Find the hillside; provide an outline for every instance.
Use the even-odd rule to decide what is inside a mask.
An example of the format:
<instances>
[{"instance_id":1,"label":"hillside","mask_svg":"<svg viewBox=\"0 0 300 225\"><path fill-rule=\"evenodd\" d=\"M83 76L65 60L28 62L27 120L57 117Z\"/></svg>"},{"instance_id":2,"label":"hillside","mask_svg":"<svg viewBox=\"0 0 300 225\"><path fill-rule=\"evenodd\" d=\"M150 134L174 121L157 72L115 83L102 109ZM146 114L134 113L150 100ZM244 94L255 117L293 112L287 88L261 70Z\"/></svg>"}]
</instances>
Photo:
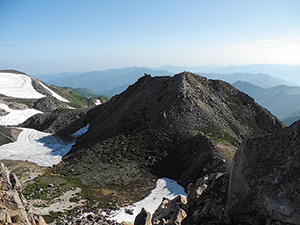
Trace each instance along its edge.
<instances>
[{"instance_id":1,"label":"hillside","mask_svg":"<svg viewBox=\"0 0 300 225\"><path fill-rule=\"evenodd\" d=\"M280 85L266 89L248 82L242 81L238 81L232 84L240 90L248 94L252 97L260 104L270 110L273 114L279 118L283 119L287 119L290 117L294 117L294 121L298 118L293 116L298 116L297 111L299 111L300 105L300 87L296 86L292 86ZM289 121L287 125L290 125L291 121Z\"/></svg>"},{"instance_id":2,"label":"hillside","mask_svg":"<svg viewBox=\"0 0 300 225\"><path fill-rule=\"evenodd\" d=\"M134 172L134 179L130 177L132 172L127 170L128 165L136 165L141 169L145 169L158 176L165 176L175 179L185 185L209 171L224 171L228 165L234 153L235 149L243 138L262 135L284 127L279 121L247 95L239 91L226 82L208 79L188 72L184 72L173 77L152 77L147 74L121 94L114 97L108 102L90 110L85 117L84 121L90 125L88 132L79 139L57 169L62 173L75 175L86 183L93 182L99 185L111 183L128 185L136 180L143 179L139 172ZM116 177L106 176L103 168L108 162L113 169ZM214 158L214 167L210 164ZM67 126L63 131L68 131Z\"/></svg>"},{"instance_id":3,"label":"hillside","mask_svg":"<svg viewBox=\"0 0 300 225\"><path fill-rule=\"evenodd\" d=\"M211 79L220 79L230 83L233 83L239 80L246 81L263 87L264 88L268 88L283 84L287 85L291 84L291 83L277 77L272 76L268 74L262 73L246 73L238 72L236 73L222 74L218 73L204 74L206 76ZM201 75L201 73L198 74Z\"/></svg>"},{"instance_id":4,"label":"hillside","mask_svg":"<svg viewBox=\"0 0 300 225\"><path fill-rule=\"evenodd\" d=\"M0 87L0 106L1 110L0 125L16 125L23 122L28 118L38 113L49 112L56 110L59 110L73 108L83 108L97 105L95 104L98 98L87 98L77 94L68 88L58 87L51 85L47 85L37 79L19 71L11 70L2 70L0 73L1 82Z\"/></svg>"},{"instance_id":5,"label":"hillside","mask_svg":"<svg viewBox=\"0 0 300 225\"><path fill-rule=\"evenodd\" d=\"M109 100L109 97L104 95L101 95L90 90L86 88L77 88L67 87L76 93L84 97L89 97L87 98L94 97L98 97L98 99L100 99L103 103Z\"/></svg>"}]
</instances>

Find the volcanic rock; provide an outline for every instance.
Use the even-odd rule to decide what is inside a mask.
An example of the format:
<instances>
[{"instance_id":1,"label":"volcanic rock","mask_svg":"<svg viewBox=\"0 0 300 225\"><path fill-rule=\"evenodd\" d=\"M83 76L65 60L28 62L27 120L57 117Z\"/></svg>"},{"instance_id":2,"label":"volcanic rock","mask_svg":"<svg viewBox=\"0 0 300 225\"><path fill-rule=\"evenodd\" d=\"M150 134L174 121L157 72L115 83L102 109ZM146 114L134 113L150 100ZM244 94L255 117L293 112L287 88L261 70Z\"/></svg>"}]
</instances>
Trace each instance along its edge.
<instances>
[{"instance_id":1,"label":"volcanic rock","mask_svg":"<svg viewBox=\"0 0 300 225\"><path fill-rule=\"evenodd\" d=\"M249 224L266 224L267 221L277 221L281 223L300 224L300 156L300 120L288 127L266 136L253 138L243 141L235 154L231 170L228 201L226 207L227 216L234 222L246 222Z\"/></svg>"},{"instance_id":2,"label":"volcanic rock","mask_svg":"<svg viewBox=\"0 0 300 225\"><path fill-rule=\"evenodd\" d=\"M134 223L134 225L152 225L151 220L151 214L148 212L143 208L142 208L140 213L136 216Z\"/></svg>"},{"instance_id":3,"label":"volcanic rock","mask_svg":"<svg viewBox=\"0 0 300 225\"><path fill-rule=\"evenodd\" d=\"M217 80L211 80L188 72L184 72L173 77L152 77L146 74L121 94L115 96L109 101L90 110L83 119L90 127L87 133L80 137L69 153L64 157L60 172L73 170L87 180L95 166L86 167L91 161L100 163L125 163L133 161L151 169L153 173L160 177L166 176L175 179L185 186L206 174L218 172L224 172L229 165L236 148L242 139L265 134L283 128L283 124L258 104L252 98L225 82Z\"/></svg>"}]
</instances>

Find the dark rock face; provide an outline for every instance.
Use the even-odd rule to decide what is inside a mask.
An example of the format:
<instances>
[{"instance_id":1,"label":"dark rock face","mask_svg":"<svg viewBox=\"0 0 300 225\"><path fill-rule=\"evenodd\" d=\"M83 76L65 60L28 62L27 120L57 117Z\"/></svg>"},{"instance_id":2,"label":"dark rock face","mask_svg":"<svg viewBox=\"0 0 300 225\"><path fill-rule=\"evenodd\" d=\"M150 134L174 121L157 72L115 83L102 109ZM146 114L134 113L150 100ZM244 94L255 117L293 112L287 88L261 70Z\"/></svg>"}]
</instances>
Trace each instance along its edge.
<instances>
[{"instance_id":1,"label":"dark rock face","mask_svg":"<svg viewBox=\"0 0 300 225\"><path fill-rule=\"evenodd\" d=\"M136 217L134 223L134 225L152 225L151 220L151 214L148 212L147 212L143 207L141 211Z\"/></svg>"},{"instance_id":2,"label":"dark rock face","mask_svg":"<svg viewBox=\"0 0 300 225\"><path fill-rule=\"evenodd\" d=\"M205 132L204 128L209 127L221 129L233 137L240 140L242 136L260 135L266 133L282 128L283 126L279 121L255 102L254 99L239 91L229 84L225 82L216 80L211 80L188 72L184 72L173 77L153 77L147 75L139 79L135 84L131 86L123 93L114 97L107 103L95 108L88 113L89 121L92 121L90 132L78 142L78 146L88 138L97 142L120 133L125 132L130 133L149 128L165 132L180 134L191 137L200 132ZM95 143L91 142L90 146Z\"/></svg>"},{"instance_id":3,"label":"dark rock face","mask_svg":"<svg viewBox=\"0 0 300 225\"><path fill-rule=\"evenodd\" d=\"M39 110L43 112L51 112L59 108L59 100L53 97L46 97L39 99L32 104L32 108Z\"/></svg>"},{"instance_id":4,"label":"dark rock face","mask_svg":"<svg viewBox=\"0 0 300 225\"><path fill-rule=\"evenodd\" d=\"M230 160L235 151L235 147L243 138L265 134L282 128L283 124L255 102L252 98L236 89L226 82L208 79L188 72L184 72L173 77L152 77L147 74L121 94L114 97L108 102L90 110L85 117L85 121L90 124L89 131L78 139L76 144L64 158L64 162L70 162L70 164L99 159L103 156L104 143L114 141L110 145L114 146L114 157L109 160L116 161L116 156L120 155L122 160L126 157L124 152L132 152L131 155L137 155L136 147L140 149L140 154L146 165L150 165L154 173L160 176L166 176L175 179L185 186L189 183L210 172L225 172L225 162ZM139 143L135 146L130 148L130 143ZM158 154L154 155L156 145Z\"/></svg>"},{"instance_id":5,"label":"dark rock face","mask_svg":"<svg viewBox=\"0 0 300 225\"><path fill-rule=\"evenodd\" d=\"M41 131L51 133L57 133L60 135L64 136L69 135L75 132L79 129L85 126L84 116L87 112L87 109L75 109L73 110L65 110L63 114L59 111L55 111L51 113L39 114L37 114L31 117L21 124L20 125L21 127L32 128Z\"/></svg>"},{"instance_id":6,"label":"dark rock face","mask_svg":"<svg viewBox=\"0 0 300 225\"><path fill-rule=\"evenodd\" d=\"M234 157L231 172L228 201L227 200L226 211L229 218L234 221L245 222L249 224L264 224L268 221L278 221L293 224L300 224L300 169L300 120L291 125L291 126L267 136L254 138L243 141L241 145L238 149Z\"/></svg>"},{"instance_id":7,"label":"dark rock face","mask_svg":"<svg viewBox=\"0 0 300 225\"><path fill-rule=\"evenodd\" d=\"M0 125L0 146L4 144L5 144L16 141L21 131L20 129L12 128Z\"/></svg>"}]
</instances>

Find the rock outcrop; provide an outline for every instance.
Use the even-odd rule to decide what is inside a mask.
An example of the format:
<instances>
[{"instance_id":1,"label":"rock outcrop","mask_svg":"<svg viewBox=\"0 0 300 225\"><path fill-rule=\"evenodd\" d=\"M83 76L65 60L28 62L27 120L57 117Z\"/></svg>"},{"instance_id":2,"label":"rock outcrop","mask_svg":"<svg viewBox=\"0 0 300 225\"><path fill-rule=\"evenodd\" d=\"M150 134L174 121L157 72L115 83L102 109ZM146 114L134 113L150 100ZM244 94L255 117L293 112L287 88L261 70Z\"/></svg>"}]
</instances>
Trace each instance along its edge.
<instances>
[{"instance_id":1,"label":"rock outcrop","mask_svg":"<svg viewBox=\"0 0 300 225\"><path fill-rule=\"evenodd\" d=\"M46 112L51 112L55 110L61 108L59 107L60 103L59 100L53 97L49 97L49 96L36 100L38 101L33 102L31 106L35 109L41 111L45 113Z\"/></svg>"},{"instance_id":2,"label":"rock outcrop","mask_svg":"<svg viewBox=\"0 0 300 225\"><path fill-rule=\"evenodd\" d=\"M187 203L186 197L182 195L178 195L177 197L172 200L171 200L164 198L162 202L155 212L153 213L152 218L152 224L160 225L165 224L176 225L180 225L183 220L187 217L186 209Z\"/></svg>"},{"instance_id":3,"label":"rock outcrop","mask_svg":"<svg viewBox=\"0 0 300 225\"><path fill-rule=\"evenodd\" d=\"M270 224L275 223L286 224L300 224L300 156L300 120L288 127L266 136L253 138L243 141L236 153L232 164L230 181L228 199L226 207L226 211L228 218L235 222L243 222L249 224Z\"/></svg>"},{"instance_id":4,"label":"rock outcrop","mask_svg":"<svg viewBox=\"0 0 300 225\"><path fill-rule=\"evenodd\" d=\"M65 135L71 134L75 132L82 127L86 126L86 121L83 119L88 110L86 109L74 109L72 110L63 110L64 114L59 110L49 113L41 114L37 114L28 119L19 126L23 127L30 128L38 130L43 132L54 133L58 133L62 136L67 136Z\"/></svg>"},{"instance_id":5,"label":"rock outcrop","mask_svg":"<svg viewBox=\"0 0 300 225\"><path fill-rule=\"evenodd\" d=\"M0 223L7 224L11 224L11 223L15 224L36 225L44 225L46 224L43 217L34 217L33 215L32 204L28 203L22 194L17 191L21 191L21 185L18 179L15 175L10 173L5 165L0 161Z\"/></svg>"},{"instance_id":6,"label":"rock outcrop","mask_svg":"<svg viewBox=\"0 0 300 225\"><path fill-rule=\"evenodd\" d=\"M0 125L0 146L4 144L11 143L9 142L14 142L17 140L19 133L20 135L21 130L16 128L8 127Z\"/></svg>"},{"instance_id":7,"label":"rock outcrop","mask_svg":"<svg viewBox=\"0 0 300 225\"><path fill-rule=\"evenodd\" d=\"M151 220L151 213L147 212L143 207L141 211L136 217L134 223L134 225L152 225Z\"/></svg>"}]
</instances>

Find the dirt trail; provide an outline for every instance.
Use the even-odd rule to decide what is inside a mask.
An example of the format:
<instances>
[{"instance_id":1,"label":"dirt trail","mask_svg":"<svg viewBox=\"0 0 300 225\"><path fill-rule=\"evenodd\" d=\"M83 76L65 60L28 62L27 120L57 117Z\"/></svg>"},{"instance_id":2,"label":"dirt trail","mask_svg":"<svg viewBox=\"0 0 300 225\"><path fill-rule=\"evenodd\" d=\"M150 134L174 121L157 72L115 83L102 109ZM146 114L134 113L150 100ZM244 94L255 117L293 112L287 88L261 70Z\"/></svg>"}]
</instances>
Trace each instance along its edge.
<instances>
[{"instance_id":1,"label":"dirt trail","mask_svg":"<svg viewBox=\"0 0 300 225\"><path fill-rule=\"evenodd\" d=\"M33 207L34 214L43 215L49 214L50 211L56 212L60 211L69 210L75 207L84 205L85 200L82 200L76 203L77 202L70 202L70 198L74 197L75 195L81 191L82 190L78 187L73 190L70 190L64 193L59 197L56 198L52 200L52 204L48 207ZM41 202L39 201L41 200L30 200L30 201L33 205Z\"/></svg>"}]
</instances>

